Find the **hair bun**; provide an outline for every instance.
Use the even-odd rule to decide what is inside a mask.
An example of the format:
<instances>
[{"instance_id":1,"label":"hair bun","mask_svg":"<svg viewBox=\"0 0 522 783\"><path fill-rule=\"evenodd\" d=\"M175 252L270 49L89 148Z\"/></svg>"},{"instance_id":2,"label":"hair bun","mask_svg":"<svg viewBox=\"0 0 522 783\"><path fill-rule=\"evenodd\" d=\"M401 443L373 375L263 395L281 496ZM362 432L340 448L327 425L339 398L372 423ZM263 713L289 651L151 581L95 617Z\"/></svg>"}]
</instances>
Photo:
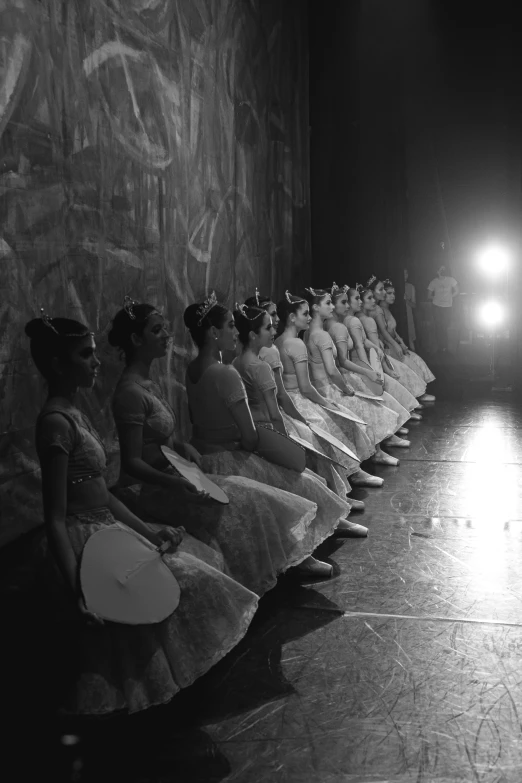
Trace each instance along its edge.
<instances>
[{"instance_id":1,"label":"hair bun","mask_svg":"<svg viewBox=\"0 0 522 783\"><path fill-rule=\"evenodd\" d=\"M193 303L186 308L183 315L184 324L189 330L193 330L197 327L199 319L198 311L203 303Z\"/></svg>"},{"instance_id":2,"label":"hair bun","mask_svg":"<svg viewBox=\"0 0 522 783\"><path fill-rule=\"evenodd\" d=\"M107 336L108 342L111 347L119 348L121 346L122 338L122 333L121 335L122 330L118 328L118 325L113 322L113 324Z\"/></svg>"},{"instance_id":3,"label":"hair bun","mask_svg":"<svg viewBox=\"0 0 522 783\"><path fill-rule=\"evenodd\" d=\"M36 337L41 334L45 326L41 318L34 318L25 325L25 335L31 339L37 338Z\"/></svg>"}]
</instances>

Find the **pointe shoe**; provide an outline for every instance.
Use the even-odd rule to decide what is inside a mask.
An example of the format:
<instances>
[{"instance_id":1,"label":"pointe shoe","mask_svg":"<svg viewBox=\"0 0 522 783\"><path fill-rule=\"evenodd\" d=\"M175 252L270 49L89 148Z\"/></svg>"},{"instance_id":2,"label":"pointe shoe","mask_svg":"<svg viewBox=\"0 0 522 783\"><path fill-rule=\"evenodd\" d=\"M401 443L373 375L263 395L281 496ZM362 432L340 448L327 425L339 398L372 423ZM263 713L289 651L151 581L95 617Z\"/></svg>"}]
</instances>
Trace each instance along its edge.
<instances>
[{"instance_id":1,"label":"pointe shoe","mask_svg":"<svg viewBox=\"0 0 522 783\"><path fill-rule=\"evenodd\" d=\"M409 432L408 428L404 427L402 427L397 431L396 435L399 436L404 436L408 434Z\"/></svg>"},{"instance_id":2,"label":"pointe shoe","mask_svg":"<svg viewBox=\"0 0 522 783\"><path fill-rule=\"evenodd\" d=\"M435 402L436 398L435 396L427 393L418 398L421 403L428 402Z\"/></svg>"},{"instance_id":3,"label":"pointe shoe","mask_svg":"<svg viewBox=\"0 0 522 783\"><path fill-rule=\"evenodd\" d=\"M400 461L396 458L381 451L379 454L376 454L371 458L373 463L376 464L391 466L398 466Z\"/></svg>"},{"instance_id":4,"label":"pointe shoe","mask_svg":"<svg viewBox=\"0 0 522 783\"><path fill-rule=\"evenodd\" d=\"M350 476L349 480L352 487L371 487L373 488L380 487L384 484L384 480L382 478L369 474L362 470L360 470L354 475Z\"/></svg>"},{"instance_id":5,"label":"pointe shoe","mask_svg":"<svg viewBox=\"0 0 522 783\"><path fill-rule=\"evenodd\" d=\"M318 560L311 556L294 568L301 576L308 577L315 577L330 578L333 573L333 566L327 563Z\"/></svg>"},{"instance_id":6,"label":"pointe shoe","mask_svg":"<svg viewBox=\"0 0 522 783\"><path fill-rule=\"evenodd\" d=\"M422 415L414 411L410 413L410 419L416 421L421 421L422 419Z\"/></svg>"},{"instance_id":7,"label":"pointe shoe","mask_svg":"<svg viewBox=\"0 0 522 783\"><path fill-rule=\"evenodd\" d=\"M409 440L401 439L395 435L385 441L386 447L394 447L407 448L411 445Z\"/></svg>"},{"instance_id":8,"label":"pointe shoe","mask_svg":"<svg viewBox=\"0 0 522 783\"><path fill-rule=\"evenodd\" d=\"M363 501L347 497L347 501L348 501L351 507L351 512L361 512L365 510L365 505Z\"/></svg>"},{"instance_id":9,"label":"pointe shoe","mask_svg":"<svg viewBox=\"0 0 522 783\"><path fill-rule=\"evenodd\" d=\"M424 409L424 406L418 400L418 403L415 408L416 412L417 411Z\"/></svg>"},{"instance_id":10,"label":"pointe shoe","mask_svg":"<svg viewBox=\"0 0 522 783\"><path fill-rule=\"evenodd\" d=\"M367 537L368 533L368 529L364 526L350 521L351 520L343 519L339 523L333 534L335 537L350 538L356 538Z\"/></svg>"}]
</instances>

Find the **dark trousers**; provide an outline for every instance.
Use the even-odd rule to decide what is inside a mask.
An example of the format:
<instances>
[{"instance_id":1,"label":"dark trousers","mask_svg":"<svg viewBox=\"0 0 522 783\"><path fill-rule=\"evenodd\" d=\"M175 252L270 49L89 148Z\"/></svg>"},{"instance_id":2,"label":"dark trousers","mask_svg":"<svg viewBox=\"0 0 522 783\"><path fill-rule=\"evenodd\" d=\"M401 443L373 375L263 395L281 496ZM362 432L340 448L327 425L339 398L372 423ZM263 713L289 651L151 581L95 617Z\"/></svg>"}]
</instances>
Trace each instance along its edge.
<instances>
[{"instance_id":1,"label":"dark trousers","mask_svg":"<svg viewBox=\"0 0 522 783\"><path fill-rule=\"evenodd\" d=\"M448 330L451 324L452 318L452 307L441 307L433 304L433 313L435 329L435 334L438 351L446 351L448 347Z\"/></svg>"}]
</instances>

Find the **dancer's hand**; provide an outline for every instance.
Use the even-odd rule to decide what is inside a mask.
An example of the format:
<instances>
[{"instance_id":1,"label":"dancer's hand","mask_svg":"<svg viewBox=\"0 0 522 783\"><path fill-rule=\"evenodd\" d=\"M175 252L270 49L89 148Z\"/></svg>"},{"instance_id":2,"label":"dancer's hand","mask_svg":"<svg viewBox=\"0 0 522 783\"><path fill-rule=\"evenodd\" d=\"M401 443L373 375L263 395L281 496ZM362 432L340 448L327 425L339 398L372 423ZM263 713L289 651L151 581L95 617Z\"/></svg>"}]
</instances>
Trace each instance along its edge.
<instances>
[{"instance_id":1,"label":"dancer's hand","mask_svg":"<svg viewBox=\"0 0 522 783\"><path fill-rule=\"evenodd\" d=\"M346 384L346 387L344 391L344 395L346 396L353 397L355 394L355 392L353 388L348 384Z\"/></svg>"},{"instance_id":2,"label":"dancer's hand","mask_svg":"<svg viewBox=\"0 0 522 783\"><path fill-rule=\"evenodd\" d=\"M177 549L182 542L185 531L183 527L166 527L157 532L157 538L162 542L170 543L166 552L171 553Z\"/></svg>"},{"instance_id":3,"label":"dancer's hand","mask_svg":"<svg viewBox=\"0 0 522 783\"><path fill-rule=\"evenodd\" d=\"M77 600L77 607L81 615L83 620L89 625L97 626L104 625L104 620L95 613L89 610L86 605L83 595Z\"/></svg>"},{"instance_id":4,"label":"dancer's hand","mask_svg":"<svg viewBox=\"0 0 522 783\"><path fill-rule=\"evenodd\" d=\"M193 462L202 470L202 456L197 449L188 443L184 443L183 446L184 451L184 455L186 459Z\"/></svg>"},{"instance_id":5,"label":"dancer's hand","mask_svg":"<svg viewBox=\"0 0 522 783\"><path fill-rule=\"evenodd\" d=\"M370 371L367 376L372 382L382 385L384 384L384 380L380 373L379 373L375 371Z\"/></svg>"}]
</instances>

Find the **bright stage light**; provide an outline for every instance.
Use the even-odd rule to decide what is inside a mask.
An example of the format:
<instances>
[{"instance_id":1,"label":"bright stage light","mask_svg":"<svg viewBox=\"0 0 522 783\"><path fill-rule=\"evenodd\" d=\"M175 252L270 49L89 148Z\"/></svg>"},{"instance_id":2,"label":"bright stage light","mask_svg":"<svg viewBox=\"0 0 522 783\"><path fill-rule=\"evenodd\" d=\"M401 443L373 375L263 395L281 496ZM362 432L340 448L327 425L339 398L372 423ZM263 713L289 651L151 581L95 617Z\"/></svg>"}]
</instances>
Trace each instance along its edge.
<instances>
[{"instance_id":1,"label":"bright stage light","mask_svg":"<svg viewBox=\"0 0 522 783\"><path fill-rule=\"evenodd\" d=\"M505 308L497 301L484 302L479 308L478 313L480 323L485 327L492 328L497 327L505 321L506 315Z\"/></svg>"},{"instance_id":2,"label":"bright stage light","mask_svg":"<svg viewBox=\"0 0 522 783\"><path fill-rule=\"evenodd\" d=\"M491 277L498 277L507 271L509 263L509 254L505 249L499 246L490 246L481 251L478 256L478 264L482 272Z\"/></svg>"}]
</instances>

